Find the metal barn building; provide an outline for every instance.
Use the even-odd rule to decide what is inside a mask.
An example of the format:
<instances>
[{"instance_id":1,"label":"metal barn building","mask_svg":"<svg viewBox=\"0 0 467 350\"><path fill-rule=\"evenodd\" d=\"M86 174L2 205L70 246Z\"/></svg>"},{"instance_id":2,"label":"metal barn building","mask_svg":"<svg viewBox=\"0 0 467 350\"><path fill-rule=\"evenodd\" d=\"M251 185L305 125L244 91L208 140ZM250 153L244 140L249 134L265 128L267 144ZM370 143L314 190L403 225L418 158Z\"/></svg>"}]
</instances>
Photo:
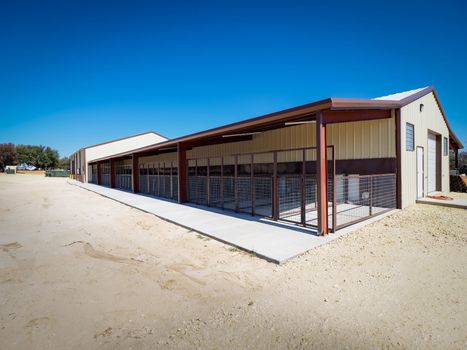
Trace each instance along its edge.
<instances>
[{"instance_id":1,"label":"metal barn building","mask_svg":"<svg viewBox=\"0 0 467 350\"><path fill-rule=\"evenodd\" d=\"M199 205L269 217L274 220L282 220L317 229L320 234L325 234L396 208L404 208L414 203L419 198L436 191L449 192L449 152L463 147L451 129L434 87L428 87L373 99L331 98L170 140L157 139L151 144L135 149L87 158L89 176L83 179L96 184Z\"/></svg>"},{"instance_id":2,"label":"metal barn building","mask_svg":"<svg viewBox=\"0 0 467 350\"><path fill-rule=\"evenodd\" d=\"M138 134L85 147L82 148L74 153L69 157L70 161L70 168L72 176L76 179L83 182L96 182L96 180L91 177L96 176L96 171L92 172L92 167L90 164L97 159L104 157L108 157L119 153L131 151L143 147L155 144L160 142L167 141L167 138L152 131L147 132ZM110 169L104 169L101 179L101 184L110 186Z\"/></svg>"}]
</instances>

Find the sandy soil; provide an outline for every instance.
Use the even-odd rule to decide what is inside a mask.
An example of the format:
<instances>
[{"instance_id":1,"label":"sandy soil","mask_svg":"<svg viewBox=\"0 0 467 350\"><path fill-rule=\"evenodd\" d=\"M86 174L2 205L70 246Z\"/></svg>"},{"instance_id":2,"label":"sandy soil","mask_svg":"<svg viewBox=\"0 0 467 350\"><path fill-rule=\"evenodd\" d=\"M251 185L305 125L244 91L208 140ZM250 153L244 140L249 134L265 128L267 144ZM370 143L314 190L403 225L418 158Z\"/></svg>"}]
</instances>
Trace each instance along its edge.
<instances>
[{"instance_id":1,"label":"sandy soil","mask_svg":"<svg viewBox=\"0 0 467 350\"><path fill-rule=\"evenodd\" d=\"M467 210L418 205L398 213L316 249L281 266L277 266L144 213L74 186L67 185L65 179L22 175L2 175L0 182L0 349L111 349L198 348L202 349L339 348L420 348L457 349L467 348Z\"/></svg>"}]
</instances>

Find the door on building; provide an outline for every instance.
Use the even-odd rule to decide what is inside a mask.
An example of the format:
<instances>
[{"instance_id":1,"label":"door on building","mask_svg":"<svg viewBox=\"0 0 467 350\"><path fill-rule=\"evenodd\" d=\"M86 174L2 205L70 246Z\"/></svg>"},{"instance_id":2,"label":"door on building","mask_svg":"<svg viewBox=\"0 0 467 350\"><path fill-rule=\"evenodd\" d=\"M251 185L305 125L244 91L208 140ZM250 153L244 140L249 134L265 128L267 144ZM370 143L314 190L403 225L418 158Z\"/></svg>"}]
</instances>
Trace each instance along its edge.
<instances>
[{"instance_id":1,"label":"door on building","mask_svg":"<svg viewBox=\"0 0 467 350\"><path fill-rule=\"evenodd\" d=\"M419 146L417 148L417 174L416 172L417 180L417 199L423 197L424 195L424 148Z\"/></svg>"},{"instance_id":2,"label":"door on building","mask_svg":"<svg viewBox=\"0 0 467 350\"><path fill-rule=\"evenodd\" d=\"M436 164L437 154L436 139L436 135L432 134L433 133L428 133L428 139L427 150L428 158L427 156L428 163L427 161L428 181L427 192L430 193L436 191L436 183L437 173Z\"/></svg>"}]
</instances>

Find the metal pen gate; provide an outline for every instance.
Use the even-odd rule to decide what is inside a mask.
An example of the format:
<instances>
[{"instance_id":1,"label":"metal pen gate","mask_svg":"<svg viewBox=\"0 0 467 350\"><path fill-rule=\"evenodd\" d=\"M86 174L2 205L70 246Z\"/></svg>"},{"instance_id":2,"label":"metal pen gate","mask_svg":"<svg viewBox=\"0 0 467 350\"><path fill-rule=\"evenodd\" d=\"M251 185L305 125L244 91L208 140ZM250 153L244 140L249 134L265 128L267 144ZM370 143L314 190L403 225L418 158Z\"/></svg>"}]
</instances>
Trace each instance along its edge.
<instances>
[{"instance_id":1,"label":"metal pen gate","mask_svg":"<svg viewBox=\"0 0 467 350\"><path fill-rule=\"evenodd\" d=\"M164 162L156 162L144 164L141 164L139 168L139 192L142 193L165 198L172 199L178 199L178 167L177 162L166 161Z\"/></svg>"},{"instance_id":2,"label":"metal pen gate","mask_svg":"<svg viewBox=\"0 0 467 350\"><path fill-rule=\"evenodd\" d=\"M111 185L111 179L110 181L111 175L111 171L110 162L104 162L99 165L101 168L101 185L103 186L110 187Z\"/></svg>"},{"instance_id":3,"label":"metal pen gate","mask_svg":"<svg viewBox=\"0 0 467 350\"><path fill-rule=\"evenodd\" d=\"M313 227L317 227L316 182L316 147L232 155L217 157L187 159L188 185L188 201L195 204L225 209L273 218ZM328 146L328 156L329 202L330 228L336 227L333 214L335 202L333 188L335 176L334 146Z\"/></svg>"},{"instance_id":4,"label":"metal pen gate","mask_svg":"<svg viewBox=\"0 0 467 350\"><path fill-rule=\"evenodd\" d=\"M115 163L115 187L121 189L129 191L132 191L132 164L127 164L126 165L124 161L119 161Z\"/></svg>"}]
</instances>

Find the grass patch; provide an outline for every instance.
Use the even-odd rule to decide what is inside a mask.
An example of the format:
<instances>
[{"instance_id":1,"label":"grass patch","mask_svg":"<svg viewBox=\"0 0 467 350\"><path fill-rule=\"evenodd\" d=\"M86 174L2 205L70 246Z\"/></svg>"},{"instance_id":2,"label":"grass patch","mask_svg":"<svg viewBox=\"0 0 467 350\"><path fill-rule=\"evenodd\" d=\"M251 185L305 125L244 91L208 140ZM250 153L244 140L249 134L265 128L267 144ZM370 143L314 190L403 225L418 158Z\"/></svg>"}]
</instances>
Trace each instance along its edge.
<instances>
[{"instance_id":1,"label":"grass patch","mask_svg":"<svg viewBox=\"0 0 467 350\"><path fill-rule=\"evenodd\" d=\"M197 234L197 235L196 237L201 240L205 241L209 241L210 239L209 237L201 235L202 234Z\"/></svg>"}]
</instances>

